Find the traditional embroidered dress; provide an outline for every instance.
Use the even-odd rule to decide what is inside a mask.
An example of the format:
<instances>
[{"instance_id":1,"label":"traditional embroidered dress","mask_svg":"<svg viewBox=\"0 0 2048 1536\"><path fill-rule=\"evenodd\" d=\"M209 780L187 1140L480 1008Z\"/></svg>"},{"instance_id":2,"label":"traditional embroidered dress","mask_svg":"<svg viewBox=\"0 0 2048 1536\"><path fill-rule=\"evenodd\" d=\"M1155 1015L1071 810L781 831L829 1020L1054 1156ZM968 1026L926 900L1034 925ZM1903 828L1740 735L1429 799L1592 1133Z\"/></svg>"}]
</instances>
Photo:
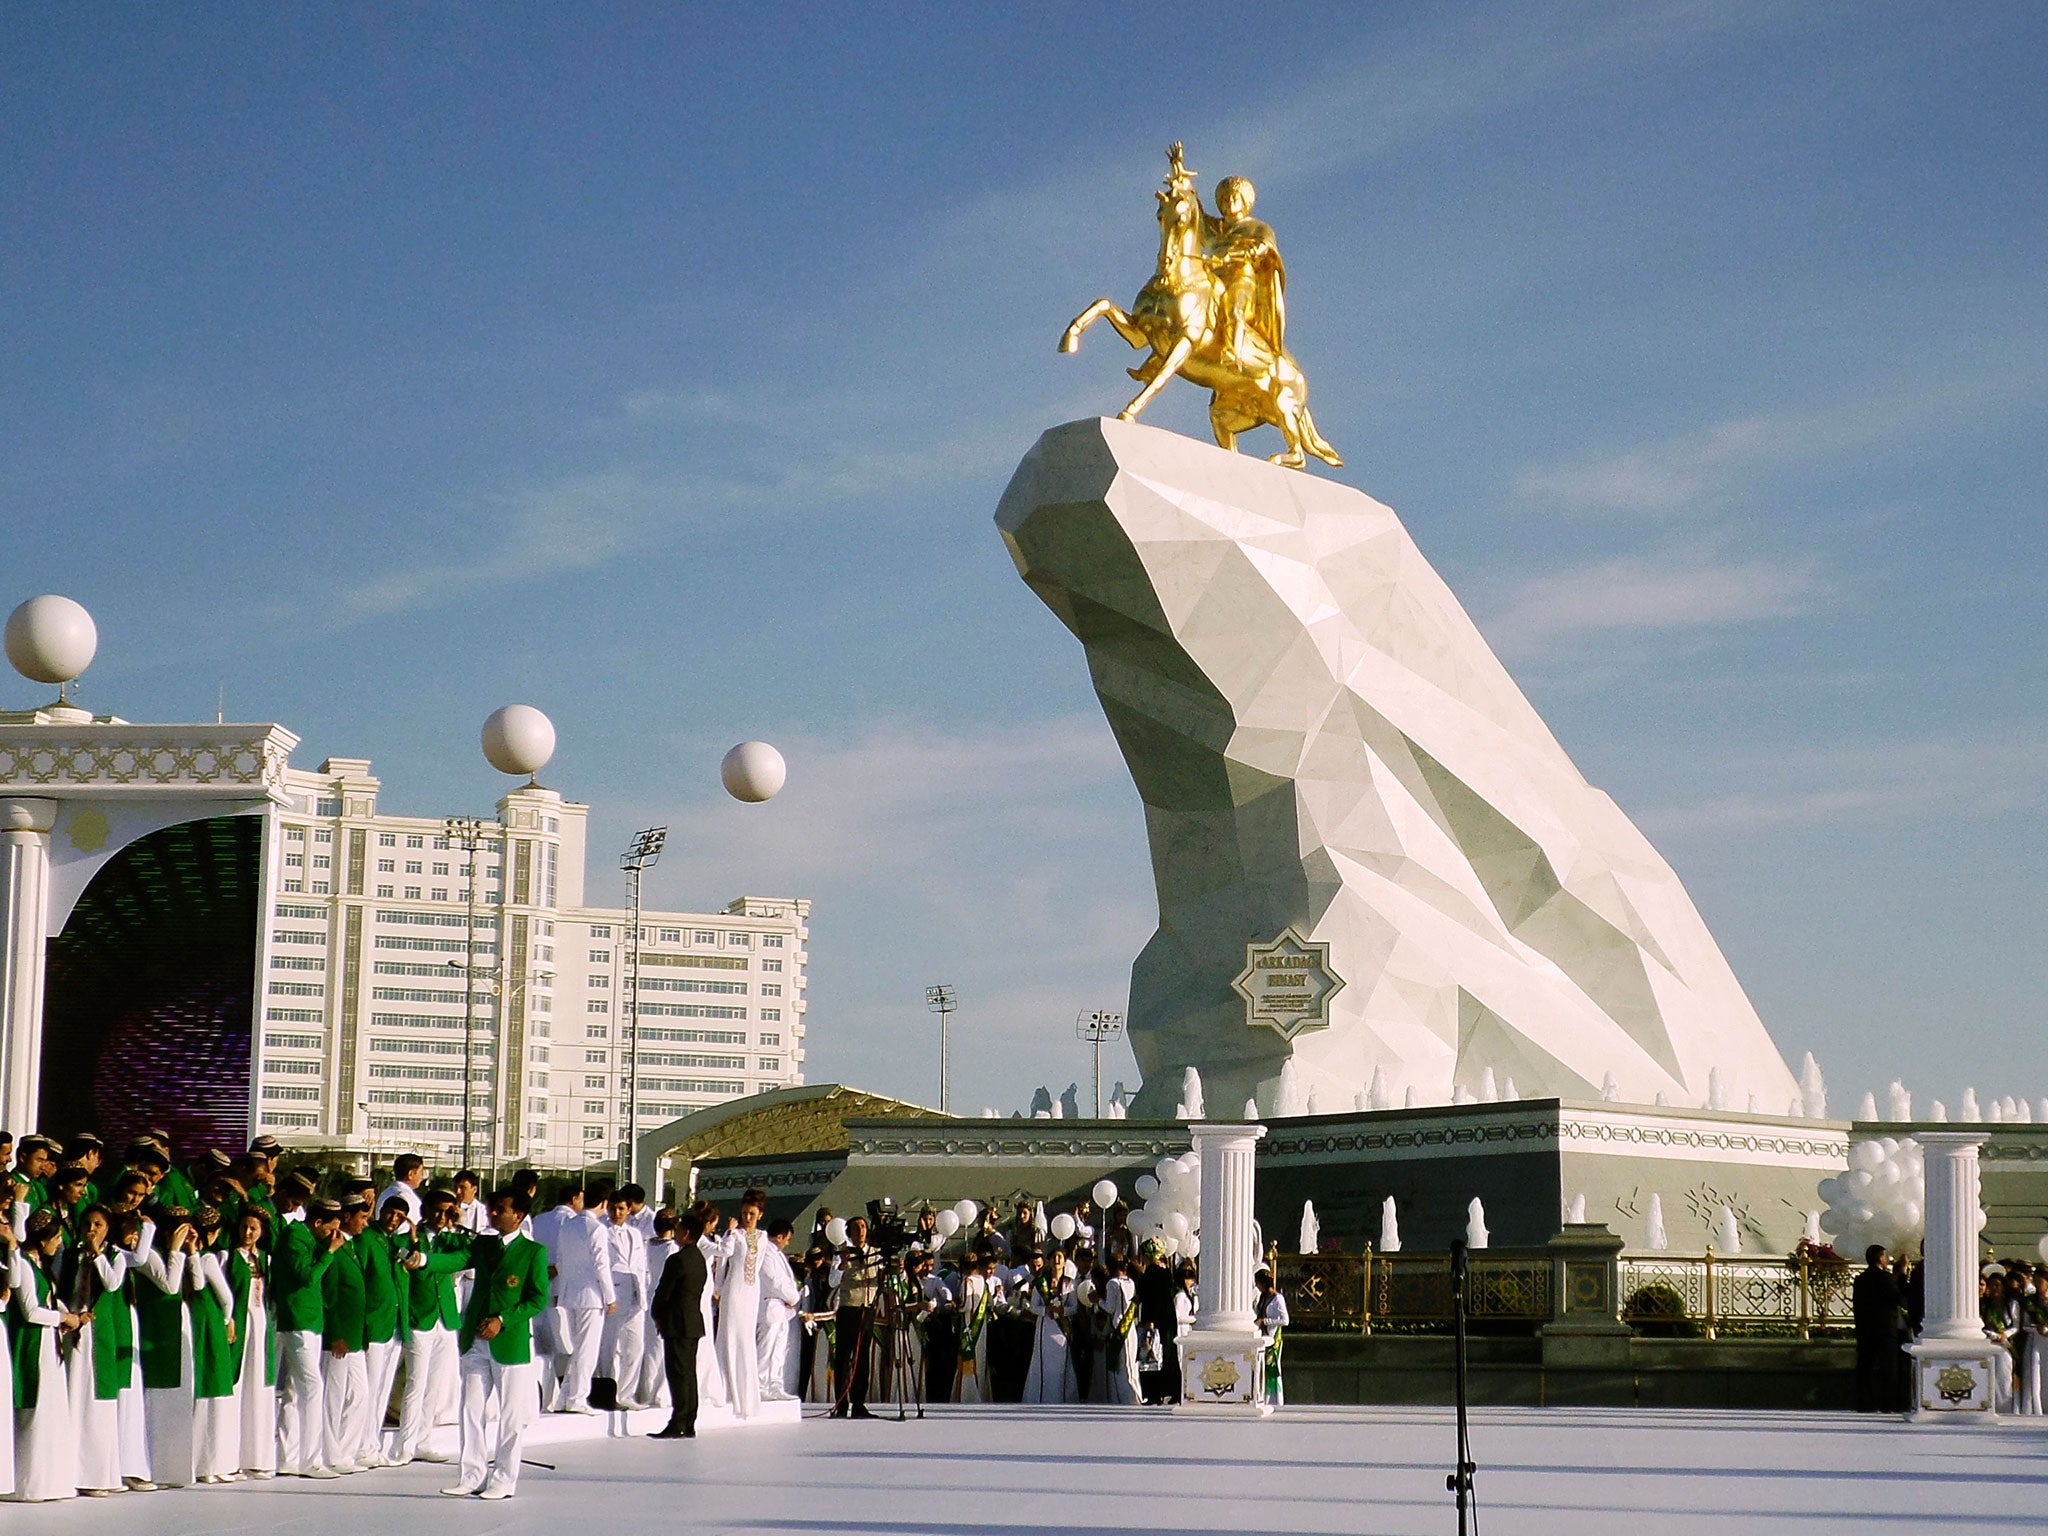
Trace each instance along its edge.
<instances>
[{"instance_id":1,"label":"traditional embroidered dress","mask_svg":"<svg viewBox=\"0 0 2048 1536\"><path fill-rule=\"evenodd\" d=\"M194 1475L205 1481L228 1480L240 1476L242 1431L236 1391L237 1349L228 1341L228 1320L234 1303L222 1255L208 1252L195 1255L188 1269L198 1280L186 1290L192 1338L194 1395Z\"/></svg>"},{"instance_id":2,"label":"traditional embroidered dress","mask_svg":"<svg viewBox=\"0 0 2048 1536\"><path fill-rule=\"evenodd\" d=\"M277 1344L269 1297L267 1256L258 1248L235 1249L227 1261L227 1276L233 1301L232 1311L236 1332L236 1388L239 1420L240 1470L260 1476L275 1473L278 1457Z\"/></svg>"},{"instance_id":3,"label":"traditional embroidered dress","mask_svg":"<svg viewBox=\"0 0 2048 1536\"><path fill-rule=\"evenodd\" d=\"M981 1273L971 1273L963 1280L959 1342L959 1372L954 1385L953 1402L966 1404L990 1402L987 1373L988 1324L993 1314L995 1302L992 1282Z\"/></svg>"},{"instance_id":4,"label":"traditional embroidered dress","mask_svg":"<svg viewBox=\"0 0 2048 1536\"><path fill-rule=\"evenodd\" d=\"M760 1401L760 1366L758 1339L761 1308L761 1281L764 1253L773 1247L758 1226L754 1230L734 1229L719 1243L719 1261L713 1272L719 1293L717 1345L721 1370L725 1378L734 1417L744 1419L757 1415Z\"/></svg>"},{"instance_id":5,"label":"traditional embroidered dress","mask_svg":"<svg viewBox=\"0 0 2048 1536\"><path fill-rule=\"evenodd\" d=\"M1033 1346L1022 1399L1025 1403L1057 1403L1073 1401L1075 1384L1069 1358L1067 1328L1073 1305L1073 1288L1063 1275L1057 1280L1048 1272L1028 1281L1027 1299L1035 1321Z\"/></svg>"},{"instance_id":6,"label":"traditional embroidered dress","mask_svg":"<svg viewBox=\"0 0 2048 1536\"><path fill-rule=\"evenodd\" d=\"M1136 1287L1128 1275L1113 1276L1105 1288L1104 1310L1108 1325L1105 1346L1105 1360L1107 1367L1107 1401L1119 1405L1137 1405L1141 1400L1138 1388L1136 1317L1137 1313Z\"/></svg>"},{"instance_id":7,"label":"traditional embroidered dress","mask_svg":"<svg viewBox=\"0 0 2048 1536\"><path fill-rule=\"evenodd\" d=\"M1265 1366L1267 1398L1274 1407L1284 1406L1282 1371L1282 1354L1285 1329L1291 1320L1284 1297L1276 1289L1259 1305L1257 1321L1259 1329L1269 1340Z\"/></svg>"},{"instance_id":8,"label":"traditional embroidered dress","mask_svg":"<svg viewBox=\"0 0 2048 1536\"><path fill-rule=\"evenodd\" d=\"M12 1359L15 1484L10 1497L21 1502L75 1498L78 1491L78 1450L65 1370L60 1358L58 1326L63 1317L54 1281L38 1260L26 1256L17 1248L12 1262L12 1301L7 1318Z\"/></svg>"}]
</instances>

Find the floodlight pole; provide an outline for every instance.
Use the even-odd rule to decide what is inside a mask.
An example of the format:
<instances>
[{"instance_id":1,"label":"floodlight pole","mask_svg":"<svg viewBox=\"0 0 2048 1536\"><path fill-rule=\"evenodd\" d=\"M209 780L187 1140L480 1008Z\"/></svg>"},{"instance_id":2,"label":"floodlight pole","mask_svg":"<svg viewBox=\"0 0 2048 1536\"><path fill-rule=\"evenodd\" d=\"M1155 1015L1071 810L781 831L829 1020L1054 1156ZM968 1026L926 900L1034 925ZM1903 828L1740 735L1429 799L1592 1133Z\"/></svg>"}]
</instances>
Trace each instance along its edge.
<instances>
[{"instance_id":1,"label":"floodlight pole","mask_svg":"<svg viewBox=\"0 0 2048 1536\"><path fill-rule=\"evenodd\" d=\"M1123 1031L1125 1016L1121 1011L1107 1010L1084 1010L1077 1016L1076 1027L1078 1037L1093 1045L1094 1117L1100 1119L1103 1113L1102 1088L1102 1050L1105 1042L1119 1037Z\"/></svg>"},{"instance_id":2,"label":"floodlight pole","mask_svg":"<svg viewBox=\"0 0 2048 1536\"><path fill-rule=\"evenodd\" d=\"M621 867L628 877L631 918L623 1016L623 1063L625 1075L624 1112L624 1138L619 1157L619 1177L622 1184L634 1179L633 1157L637 1136L637 1030L641 935L642 875L657 862L666 840L667 827L654 827L637 833L621 857Z\"/></svg>"},{"instance_id":3,"label":"floodlight pole","mask_svg":"<svg viewBox=\"0 0 2048 1536\"><path fill-rule=\"evenodd\" d=\"M937 1013L941 1020L940 1059L940 1111L942 1115L950 1112L949 1020L958 1003L953 986L941 984L928 987L926 993L928 1010Z\"/></svg>"},{"instance_id":4,"label":"floodlight pole","mask_svg":"<svg viewBox=\"0 0 2048 1536\"><path fill-rule=\"evenodd\" d=\"M467 912L464 955L465 993L462 1140L462 1168L474 1168L472 1128L473 1090L476 1054L474 1030L476 992L475 933L477 910L476 854L498 824L473 817L451 817L444 819L444 836L449 845L462 847L466 853Z\"/></svg>"}]
</instances>

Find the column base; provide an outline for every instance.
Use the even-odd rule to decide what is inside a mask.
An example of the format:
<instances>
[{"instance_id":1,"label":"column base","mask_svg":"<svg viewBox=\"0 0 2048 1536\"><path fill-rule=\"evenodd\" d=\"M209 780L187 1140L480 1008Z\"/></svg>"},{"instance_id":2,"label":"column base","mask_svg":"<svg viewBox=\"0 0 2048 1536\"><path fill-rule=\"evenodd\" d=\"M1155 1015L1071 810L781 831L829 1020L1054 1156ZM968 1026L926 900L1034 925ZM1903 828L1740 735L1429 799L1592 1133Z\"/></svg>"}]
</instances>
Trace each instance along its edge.
<instances>
[{"instance_id":1,"label":"column base","mask_svg":"<svg viewBox=\"0 0 2048 1536\"><path fill-rule=\"evenodd\" d=\"M1908 1417L1914 1422L1947 1421L1996 1422L1996 1392L2003 1373L2010 1368L2010 1354L1991 1339L1923 1339L1905 1347L1912 1360L1913 1408Z\"/></svg>"},{"instance_id":2,"label":"column base","mask_svg":"<svg viewBox=\"0 0 2048 1536\"><path fill-rule=\"evenodd\" d=\"M1273 1412L1272 1404L1267 1400L1265 1372L1266 1340L1256 1329L1195 1329L1180 1338L1183 1392L1174 1412L1206 1417L1264 1418Z\"/></svg>"}]
</instances>

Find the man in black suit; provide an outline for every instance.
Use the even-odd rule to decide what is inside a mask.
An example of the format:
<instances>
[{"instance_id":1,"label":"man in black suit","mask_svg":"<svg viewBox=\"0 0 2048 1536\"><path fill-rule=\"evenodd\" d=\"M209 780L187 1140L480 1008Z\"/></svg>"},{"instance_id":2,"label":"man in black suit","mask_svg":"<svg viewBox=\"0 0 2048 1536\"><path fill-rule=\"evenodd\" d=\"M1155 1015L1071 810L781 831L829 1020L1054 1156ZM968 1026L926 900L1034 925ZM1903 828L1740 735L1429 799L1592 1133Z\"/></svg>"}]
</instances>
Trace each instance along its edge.
<instances>
[{"instance_id":1,"label":"man in black suit","mask_svg":"<svg viewBox=\"0 0 2048 1536\"><path fill-rule=\"evenodd\" d=\"M670 1421L651 1438L693 1438L699 1402L696 1360L697 1350L704 1335L703 1294L708 1281L707 1264L697 1242L702 1230L696 1218L687 1213L678 1218L676 1235L677 1251L666 1260L649 1310L662 1339L664 1364L672 1405Z\"/></svg>"},{"instance_id":2,"label":"man in black suit","mask_svg":"<svg viewBox=\"0 0 2048 1536\"><path fill-rule=\"evenodd\" d=\"M1857 1354L1856 1409L1862 1412L1896 1411L1906 1312L1899 1285L1886 1266L1886 1249L1873 1243L1866 1252L1867 1268L1856 1277L1851 1290Z\"/></svg>"}]
</instances>

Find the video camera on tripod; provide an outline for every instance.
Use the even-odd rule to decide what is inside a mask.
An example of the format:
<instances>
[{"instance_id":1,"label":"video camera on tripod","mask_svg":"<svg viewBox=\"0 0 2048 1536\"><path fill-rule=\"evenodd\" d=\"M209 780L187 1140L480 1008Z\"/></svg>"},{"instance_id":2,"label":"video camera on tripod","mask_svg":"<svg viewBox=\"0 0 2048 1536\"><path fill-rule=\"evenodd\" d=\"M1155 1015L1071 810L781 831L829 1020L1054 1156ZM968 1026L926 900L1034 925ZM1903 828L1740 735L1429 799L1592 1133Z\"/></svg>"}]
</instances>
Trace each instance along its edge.
<instances>
[{"instance_id":1,"label":"video camera on tripod","mask_svg":"<svg viewBox=\"0 0 2048 1536\"><path fill-rule=\"evenodd\" d=\"M889 1196L867 1201L866 1208L869 1241L879 1250L885 1259L892 1259L912 1246L913 1236L904 1218Z\"/></svg>"}]
</instances>

